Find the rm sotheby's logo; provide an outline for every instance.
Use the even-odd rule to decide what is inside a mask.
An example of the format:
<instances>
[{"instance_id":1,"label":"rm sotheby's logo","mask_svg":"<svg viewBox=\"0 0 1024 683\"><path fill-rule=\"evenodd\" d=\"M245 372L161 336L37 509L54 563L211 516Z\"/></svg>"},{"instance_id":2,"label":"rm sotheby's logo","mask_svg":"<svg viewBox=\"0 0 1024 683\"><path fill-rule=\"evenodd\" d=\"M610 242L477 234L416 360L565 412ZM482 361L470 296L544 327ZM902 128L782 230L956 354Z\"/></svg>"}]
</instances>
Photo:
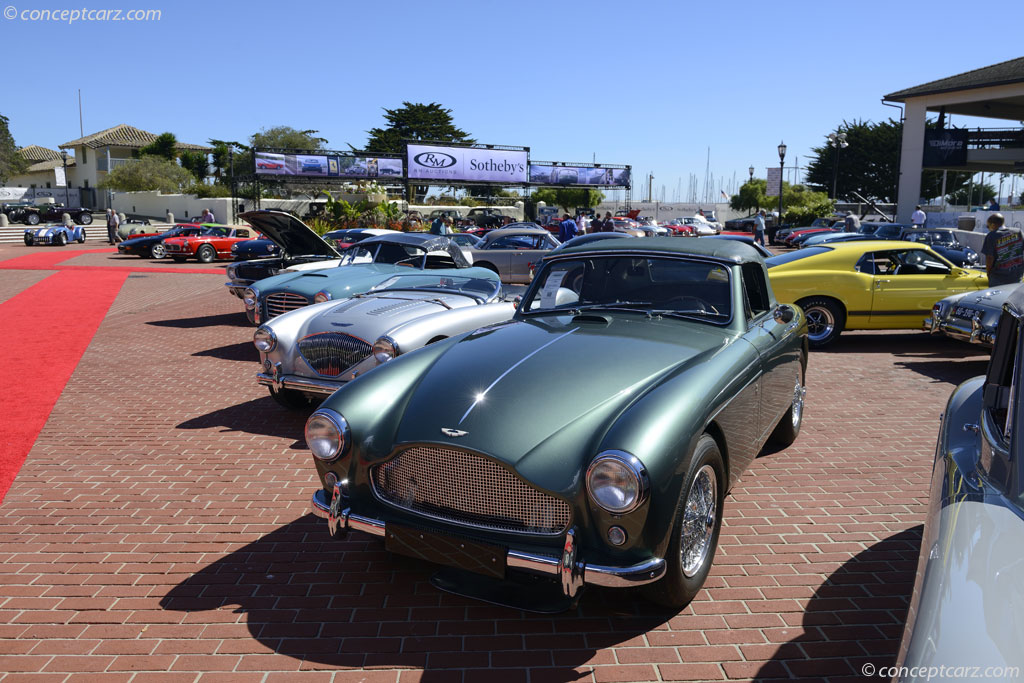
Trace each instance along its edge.
<instances>
[{"instance_id":1,"label":"rm sotheby's logo","mask_svg":"<svg viewBox=\"0 0 1024 683\"><path fill-rule=\"evenodd\" d=\"M430 168L446 168L455 165L457 161L455 157L446 153L436 152L423 152L415 156L414 160L418 165Z\"/></svg>"},{"instance_id":2,"label":"rm sotheby's logo","mask_svg":"<svg viewBox=\"0 0 1024 683\"><path fill-rule=\"evenodd\" d=\"M454 438L462 437L468 434L466 431L448 428L441 428L441 432L445 435Z\"/></svg>"}]
</instances>

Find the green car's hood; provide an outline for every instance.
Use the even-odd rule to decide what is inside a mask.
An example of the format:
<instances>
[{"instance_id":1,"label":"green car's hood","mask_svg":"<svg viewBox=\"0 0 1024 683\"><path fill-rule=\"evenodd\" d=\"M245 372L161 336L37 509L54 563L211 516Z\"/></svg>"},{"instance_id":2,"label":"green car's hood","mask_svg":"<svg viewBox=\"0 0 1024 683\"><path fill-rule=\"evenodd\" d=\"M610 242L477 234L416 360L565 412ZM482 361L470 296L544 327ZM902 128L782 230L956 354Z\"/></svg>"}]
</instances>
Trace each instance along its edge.
<instances>
[{"instance_id":1,"label":"green car's hood","mask_svg":"<svg viewBox=\"0 0 1024 683\"><path fill-rule=\"evenodd\" d=\"M536 318L503 324L471 333L452 344L422 375L406 407L394 442L442 442L488 454L514 467L523 477L549 490L567 492L575 489L582 469L619 413L661 380L702 362L736 336L731 331L700 323L685 322L675 319L647 320L641 314L612 315L609 322L573 322L570 316ZM442 429L465 431L466 435L451 437Z\"/></svg>"}]
</instances>

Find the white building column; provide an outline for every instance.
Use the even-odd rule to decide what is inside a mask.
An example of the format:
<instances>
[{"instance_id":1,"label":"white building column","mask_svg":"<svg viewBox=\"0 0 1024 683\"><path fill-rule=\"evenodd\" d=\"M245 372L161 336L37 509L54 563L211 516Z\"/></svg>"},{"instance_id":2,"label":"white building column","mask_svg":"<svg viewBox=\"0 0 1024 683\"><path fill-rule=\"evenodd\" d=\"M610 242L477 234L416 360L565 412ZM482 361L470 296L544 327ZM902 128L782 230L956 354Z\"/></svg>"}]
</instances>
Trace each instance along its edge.
<instances>
[{"instance_id":1,"label":"white building column","mask_svg":"<svg viewBox=\"0 0 1024 683\"><path fill-rule=\"evenodd\" d=\"M896 218L896 222L909 223L911 215L920 199L924 142L927 110L924 102L909 100L906 103L902 137L902 144L900 160L900 172Z\"/></svg>"}]
</instances>

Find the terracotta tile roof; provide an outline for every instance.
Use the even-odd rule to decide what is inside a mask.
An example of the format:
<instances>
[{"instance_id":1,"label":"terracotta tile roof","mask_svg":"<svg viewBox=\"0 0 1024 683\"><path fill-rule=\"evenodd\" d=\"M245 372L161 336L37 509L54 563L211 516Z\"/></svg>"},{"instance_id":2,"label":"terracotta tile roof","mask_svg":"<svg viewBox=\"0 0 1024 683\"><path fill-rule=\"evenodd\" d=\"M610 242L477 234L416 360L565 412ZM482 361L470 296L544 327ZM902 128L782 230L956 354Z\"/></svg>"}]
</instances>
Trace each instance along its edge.
<instances>
[{"instance_id":1,"label":"terracotta tile roof","mask_svg":"<svg viewBox=\"0 0 1024 683\"><path fill-rule=\"evenodd\" d=\"M115 147L139 149L153 142L159 136L123 123L111 128L71 141L60 144L61 148L83 146L95 149L105 147ZM212 151L211 147L178 141L177 148L184 150Z\"/></svg>"},{"instance_id":2,"label":"terracotta tile roof","mask_svg":"<svg viewBox=\"0 0 1024 683\"><path fill-rule=\"evenodd\" d=\"M30 165L25 173L35 173L63 167L63 161L59 158L55 160L50 159L37 162ZM69 156L67 162L67 167L70 168L75 166L75 162L74 157Z\"/></svg>"},{"instance_id":3,"label":"terracotta tile roof","mask_svg":"<svg viewBox=\"0 0 1024 683\"><path fill-rule=\"evenodd\" d=\"M18 154L27 160L33 162L56 160L61 160L61 155L59 151L35 145L29 145L18 150Z\"/></svg>"},{"instance_id":4,"label":"terracotta tile roof","mask_svg":"<svg viewBox=\"0 0 1024 683\"><path fill-rule=\"evenodd\" d=\"M977 69L902 90L886 95L883 99L893 101L902 101L908 98L958 90L972 89L1019 82L1024 81L1024 56L990 66Z\"/></svg>"}]
</instances>

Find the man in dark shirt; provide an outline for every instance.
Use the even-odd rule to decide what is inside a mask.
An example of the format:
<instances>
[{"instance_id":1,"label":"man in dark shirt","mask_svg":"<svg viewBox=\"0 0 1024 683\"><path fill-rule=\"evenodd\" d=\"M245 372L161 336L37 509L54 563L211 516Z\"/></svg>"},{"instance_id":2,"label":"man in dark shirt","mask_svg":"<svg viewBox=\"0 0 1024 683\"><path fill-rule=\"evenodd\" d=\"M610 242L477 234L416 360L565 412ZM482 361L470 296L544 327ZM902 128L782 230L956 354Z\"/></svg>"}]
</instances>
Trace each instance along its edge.
<instances>
[{"instance_id":1,"label":"man in dark shirt","mask_svg":"<svg viewBox=\"0 0 1024 683\"><path fill-rule=\"evenodd\" d=\"M986 267L990 286L1009 284L1020 282L1024 271L1024 239L1019 231L1003 229L1005 220L1001 213L993 213L988 217L986 225L989 231L985 238L981 252L986 256Z\"/></svg>"}]
</instances>

